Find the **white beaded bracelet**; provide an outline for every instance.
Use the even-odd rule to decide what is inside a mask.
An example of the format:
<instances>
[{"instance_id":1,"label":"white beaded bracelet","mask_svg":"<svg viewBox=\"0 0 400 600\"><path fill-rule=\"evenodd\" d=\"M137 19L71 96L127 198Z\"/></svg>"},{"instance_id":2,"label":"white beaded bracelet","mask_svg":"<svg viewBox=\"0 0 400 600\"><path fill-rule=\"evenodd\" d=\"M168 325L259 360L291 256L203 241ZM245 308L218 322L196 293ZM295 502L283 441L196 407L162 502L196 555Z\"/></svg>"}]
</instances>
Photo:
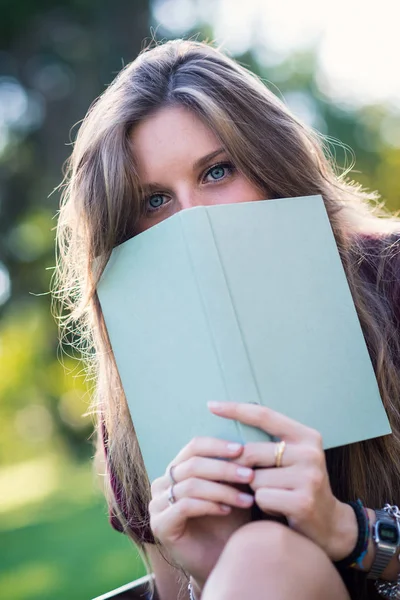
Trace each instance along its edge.
<instances>
[{"instance_id":1,"label":"white beaded bracelet","mask_svg":"<svg viewBox=\"0 0 400 600\"><path fill-rule=\"evenodd\" d=\"M378 580L374 583L377 590L380 595L388 600L400 600L400 578L395 582L387 582L382 580Z\"/></svg>"},{"instance_id":2,"label":"white beaded bracelet","mask_svg":"<svg viewBox=\"0 0 400 600\"><path fill-rule=\"evenodd\" d=\"M194 595L193 588L191 582L189 581L188 587L189 595L189 599L192 600L196 600L195 596Z\"/></svg>"}]
</instances>

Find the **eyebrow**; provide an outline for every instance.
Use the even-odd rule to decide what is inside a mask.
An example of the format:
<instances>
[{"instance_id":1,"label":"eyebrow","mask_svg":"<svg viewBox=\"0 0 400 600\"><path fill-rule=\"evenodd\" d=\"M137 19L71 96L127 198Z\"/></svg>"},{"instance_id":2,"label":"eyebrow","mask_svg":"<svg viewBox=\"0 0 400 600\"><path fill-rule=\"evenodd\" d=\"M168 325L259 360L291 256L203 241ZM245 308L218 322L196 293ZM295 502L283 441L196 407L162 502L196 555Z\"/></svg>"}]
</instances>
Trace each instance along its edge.
<instances>
[{"instance_id":1,"label":"eyebrow","mask_svg":"<svg viewBox=\"0 0 400 600\"><path fill-rule=\"evenodd\" d=\"M195 171L199 169L211 160L215 158L221 154L226 152L225 148L222 147L202 157L195 162L193 166L193 170ZM141 186L144 191L149 191L165 187L160 184L156 182L151 183L146 183Z\"/></svg>"},{"instance_id":2,"label":"eyebrow","mask_svg":"<svg viewBox=\"0 0 400 600\"><path fill-rule=\"evenodd\" d=\"M225 152L225 149L222 147L204 156L198 160L194 163L194 170L196 170L200 168L205 164L217 156Z\"/></svg>"}]
</instances>

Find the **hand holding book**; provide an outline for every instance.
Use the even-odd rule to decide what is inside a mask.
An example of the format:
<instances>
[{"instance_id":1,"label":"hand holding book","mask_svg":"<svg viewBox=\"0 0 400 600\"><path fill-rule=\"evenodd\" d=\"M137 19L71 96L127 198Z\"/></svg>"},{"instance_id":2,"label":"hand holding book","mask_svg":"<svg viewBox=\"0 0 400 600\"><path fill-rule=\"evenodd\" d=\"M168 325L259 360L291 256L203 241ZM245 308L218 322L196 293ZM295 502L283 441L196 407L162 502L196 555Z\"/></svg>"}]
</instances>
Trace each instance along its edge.
<instances>
[{"instance_id":1,"label":"hand holding book","mask_svg":"<svg viewBox=\"0 0 400 600\"><path fill-rule=\"evenodd\" d=\"M285 444L279 466L277 466L276 448L277 442L248 442L243 446L214 438L199 437L191 440L177 455L162 477L156 479L152 485L152 499L149 506L151 527L155 535L169 551L173 559L190 573L201 589L231 535L243 525L251 521L251 507L254 501L266 515L285 516L291 528L317 543L334 562L348 555L354 546L358 531L353 509L333 496L327 471L321 437L318 432L266 407L246 403L208 402L209 409L216 415L262 429L283 440ZM246 489L254 491L254 495L242 492Z\"/></svg>"},{"instance_id":2,"label":"hand holding book","mask_svg":"<svg viewBox=\"0 0 400 600\"><path fill-rule=\"evenodd\" d=\"M317 431L266 407L247 403L211 402L207 404L213 413L225 418L238 420L242 423L260 428L285 442L280 467L276 466L276 442L250 442L245 445L243 451L236 460L237 464L256 469L250 485L255 495L255 502L262 511L268 514L279 514L285 516L291 528L307 537L320 546L333 561L339 561L349 554L356 542L358 529L353 510L348 504L340 502L332 493L323 448L321 435Z\"/></svg>"},{"instance_id":3,"label":"hand holding book","mask_svg":"<svg viewBox=\"0 0 400 600\"><path fill-rule=\"evenodd\" d=\"M149 506L151 528L154 534L163 544L175 561L195 578L200 585L205 582L232 533L251 520L251 507L254 500L253 496L243 492L254 477L254 470L241 466L237 461L243 451L243 446L213 438L199 437L191 440L176 456L164 475L154 480L152 487L152 499ZM173 484L170 474L171 465L173 469ZM174 500L171 503L171 493Z\"/></svg>"}]
</instances>

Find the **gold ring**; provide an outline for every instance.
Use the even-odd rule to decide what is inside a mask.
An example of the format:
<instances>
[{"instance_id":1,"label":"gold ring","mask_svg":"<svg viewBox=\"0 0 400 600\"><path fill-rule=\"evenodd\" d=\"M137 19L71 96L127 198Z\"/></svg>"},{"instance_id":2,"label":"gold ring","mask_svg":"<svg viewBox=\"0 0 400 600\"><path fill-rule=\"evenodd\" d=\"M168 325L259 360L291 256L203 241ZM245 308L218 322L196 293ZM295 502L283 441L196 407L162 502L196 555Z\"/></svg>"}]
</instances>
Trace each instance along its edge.
<instances>
[{"instance_id":1,"label":"gold ring","mask_svg":"<svg viewBox=\"0 0 400 600\"><path fill-rule=\"evenodd\" d=\"M286 444L286 442L285 441L281 441L275 444L275 467L279 468L280 467L282 466L282 460Z\"/></svg>"}]
</instances>

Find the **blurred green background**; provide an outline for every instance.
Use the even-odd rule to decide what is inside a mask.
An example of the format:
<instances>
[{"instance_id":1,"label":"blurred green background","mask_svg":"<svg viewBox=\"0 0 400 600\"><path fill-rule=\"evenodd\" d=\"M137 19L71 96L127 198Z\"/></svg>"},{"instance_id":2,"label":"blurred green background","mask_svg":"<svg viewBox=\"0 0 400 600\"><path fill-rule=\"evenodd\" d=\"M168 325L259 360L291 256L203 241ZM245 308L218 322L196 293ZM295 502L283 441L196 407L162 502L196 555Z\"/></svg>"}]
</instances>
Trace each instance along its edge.
<instances>
[{"instance_id":1,"label":"blurred green background","mask_svg":"<svg viewBox=\"0 0 400 600\"><path fill-rule=\"evenodd\" d=\"M355 62L352 79L346 84L330 77L329 66L335 58L335 46L327 61L328 15L311 32L306 12L295 14L295 3L289 1L279 34L273 26L283 5L259 0L246 3L222 0L122 0L90 2L86 0L0 0L0 419L0 598L7 600L87 600L140 576L145 572L135 550L125 537L109 528L106 507L92 470L91 419L85 415L90 400L78 356L64 357L64 368L60 365L56 326L50 314L49 284L54 264L54 231L59 194L53 191L62 179L62 168L81 120L94 98L105 89L122 66L136 57L145 40L192 36L222 42L232 56L261 75L267 84L304 120L328 137L338 138L355 152L356 162L351 177L372 189L379 189L389 211L400 210L400 122L397 89L383 89L385 80L373 76L384 69L390 79L393 49L388 47L379 64L370 65L371 93L356 80L366 66ZM351 154L333 145L340 166L347 165ZM350 41L343 38L336 51L346 55L351 62Z\"/></svg>"}]
</instances>

